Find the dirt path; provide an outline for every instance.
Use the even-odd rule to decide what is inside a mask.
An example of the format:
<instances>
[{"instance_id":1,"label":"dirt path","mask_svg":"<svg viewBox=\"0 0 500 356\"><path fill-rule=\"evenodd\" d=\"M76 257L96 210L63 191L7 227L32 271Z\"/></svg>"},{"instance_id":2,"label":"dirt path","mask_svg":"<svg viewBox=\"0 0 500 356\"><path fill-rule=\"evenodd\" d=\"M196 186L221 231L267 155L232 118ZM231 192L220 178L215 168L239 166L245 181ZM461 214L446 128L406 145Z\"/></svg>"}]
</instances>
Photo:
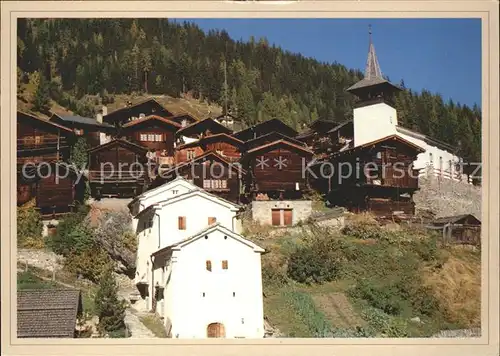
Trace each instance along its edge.
<instances>
[{"instance_id":1,"label":"dirt path","mask_svg":"<svg viewBox=\"0 0 500 356\"><path fill-rule=\"evenodd\" d=\"M331 293L327 294L311 295L316 305L325 315L333 327L346 328L352 328L352 327L365 325L365 321L360 318L354 310L351 304L347 298L343 293Z\"/></svg>"}]
</instances>

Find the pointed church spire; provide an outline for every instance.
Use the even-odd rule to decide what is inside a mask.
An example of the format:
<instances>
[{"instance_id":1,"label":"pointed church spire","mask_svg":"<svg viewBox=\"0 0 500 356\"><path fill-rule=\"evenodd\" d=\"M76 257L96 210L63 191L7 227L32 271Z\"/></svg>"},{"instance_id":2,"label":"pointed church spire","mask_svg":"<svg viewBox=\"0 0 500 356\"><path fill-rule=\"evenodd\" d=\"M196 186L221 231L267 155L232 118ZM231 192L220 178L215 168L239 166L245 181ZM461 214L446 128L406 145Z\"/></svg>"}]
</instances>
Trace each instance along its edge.
<instances>
[{"instance_id":1,"label":"pointed church spire","mask_svg":"<svg viewBox=\"0 0 500 356\"><path fill-rule=\"evenodd\" d=\"M393 92L401 90L401 89L384 79L378 61L372 39L372 34L371 25L369 25L369 45L368 56L365 69L364 78L347 89L347 91L357 96L362 100L366 100L370 98L383 96L387 97L392 95Z\"/></svg>"},{"instance_id":2,"label":"pointed church spire","mask_svg":"<svg viewBox=\"0 0 500 356\"><path fill-rule=\"evenodd\" d=\"M379 79L383 79L379 63L376 54L372 39L372 32L371 25L369 25L369 48L367 61L365 69L365 79L369 80L377 78Z\"/></svg>"}]
</instances>

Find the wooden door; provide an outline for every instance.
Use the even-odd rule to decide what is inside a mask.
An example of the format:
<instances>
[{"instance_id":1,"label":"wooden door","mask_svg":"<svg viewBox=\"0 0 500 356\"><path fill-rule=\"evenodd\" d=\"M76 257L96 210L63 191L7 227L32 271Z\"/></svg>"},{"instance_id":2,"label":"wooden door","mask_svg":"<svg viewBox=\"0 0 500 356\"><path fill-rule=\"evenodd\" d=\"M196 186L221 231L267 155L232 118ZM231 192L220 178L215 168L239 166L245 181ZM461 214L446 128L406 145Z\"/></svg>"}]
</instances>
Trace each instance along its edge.
<instances>
[{"instance_id":1,"label":"wooden door","mask_svg":"<svg viewBox=\"0 0 500 356\"><path fill-rule=\"evenodd\" d=\"M280 212L280 210L278 209L273 209L272 212L272 224L273 226L277 226L281 225Z\"/></svg>"},{"instance_id":2,"label":"wooden door","mask_svg":"<svg viewBox=\"0 0 500 356\"><path fill-rule=\"evenodd\" d=\"M224 338L225 336L225 329L223 324L219 323L213 323L208 325L207 330L207 337L210 338Z\"/></svg>"},{"instance_id":3,"label":"wooden door","mask_svg":"<svg viewBox=\"0 0 500 356\"><path fill-rule=\"evenodd\" d=\"M293 210L291 209L285 209L284 212L284 225L287 226L291 226L293 223Z\"/></svg>"}]
</instances>

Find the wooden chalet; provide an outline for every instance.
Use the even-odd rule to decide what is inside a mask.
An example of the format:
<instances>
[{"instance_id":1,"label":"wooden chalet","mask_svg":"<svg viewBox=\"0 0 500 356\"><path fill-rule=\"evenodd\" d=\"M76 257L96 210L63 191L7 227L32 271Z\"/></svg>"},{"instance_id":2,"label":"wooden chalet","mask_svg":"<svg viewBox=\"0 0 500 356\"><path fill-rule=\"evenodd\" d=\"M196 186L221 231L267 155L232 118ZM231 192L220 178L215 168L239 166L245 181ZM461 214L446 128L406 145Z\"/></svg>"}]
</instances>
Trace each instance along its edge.
<instances>
[{"instance_id":1,"label":"wooden chalet","mask_svg":"<svg viewBox=\"0 0 500 356\"><path fill-rule=\"evenodd\" d=\"M176 158L176 163L181 163L198 156L202 155L206 152L213 151L226 160L232 162L239 160L244 144L244 142L225 133L221 133L203 137L200 139L189 143L183 144L177 147Z\"/></svg>"},{"instance_id":2,"label":"wooden chalet","mask_svg":"<svg viewBox=\"0 0 500 356\"><path fill-rule=\"evenodd\" d=\"M354 212L370 211L379 216L389 216L397 212L414 215L413 193L418 189L418 172L412 168L414 161L419 153L424 152L422 148L396 135L392 135L375 141L334 154L329 160L315 163L310 169L317 178L311 178L310 181L313 187L324 194L329 202L333 205L342 206Z\"/></svg>"},{"instance_id":3,"label":"wooden chalet","mask_svg":"<svg viewBox=\"0 0 500 356\"><path fill-rule=\"evenodd\" d=\"M78 319L83 316L83 307L81 291L72 289L26 289L17 291L17 338L76 338L79 332L78 327Z\"/></svg>"},{"instance_id":4,"label":"wooden chalet","mask_svg":"<svg viewBox=\"0 0 500 356\"><path fill-rule=\"evenodd\" d=\"M121 108L109 113L110 114L103 115L103 122L107 123L114 126L121 126L127 122L140 118L151 115L156 115L162 117L171 117L175 115L167 109L156 100L153 98L151 98L146 100L133 104L129 102L126 107Z\"/></svg>"},{"instance_id":5,"label":"wooden chalet","mask_svg":"<svg viewBox=\"0 0 500 356\"><path fill-rule=\"evenodd\" d=\"M148 150L144 147L126 140L120 139L115 139L105 144L101 145L89 150L89 179L92 195L97 198L105 196L127 197L134 196L142 192L149 181L147 159L146 154Z\"/></svg>"},{"instance_id":6,"label":"wooden chalet","mask_svg":"<svg viewBox=\"0 0 500 356\"><path fill-rule=\"evenodd\" d=\"M18 111L17 114L17 160L18 172L24 163L29 162L33 163L50 162L69 159L70 145L74 136L73 131L69 128L51 121L46 120L29 113Z\"/></svg>"},{"instance_id":7,"label":"wooden chalet","mask_svg":"<svg viewBox=\"0 0 500 356\"><path fill-rule=\"evenodd\" d=\"M299 133L295 138L305 143L309 146L312 146L314 141L320 136L325 136L329 130L330 130L339 124L333 121L321 119L317 119L309 124L307 129L304 131Z\"/></svg>"},{"instance_id":8,"label":"wooden chalet","mask_svg":"<svg viewBox=\"0 0 500 356\"><path fill-rule=\"evenodd\" d=\"M438 228L442 230L443 240L452 243L464 244L479 245L481 241L481 221L472 214L464 214L438 218L431 222L432 228Z\"/></svg>"},{"instance_id":9,"label":"wooden chalet","mask_svg":"<svg viewBox=\"0 0 500 356\"><path fill-rule=\"evenodd\" d=\"M115 131L114 126L106 123L99 122L93 118L82 117L77 115L70 115L53 113L50 119L50 121L64 126L70 128L74 133L76 137L85 137L89 146L92 148L101 144L100 134L104 133L111 136Z\"/></svg>"},{"instance_id":10,"label":"wooden chalet","mask_svg":"<svg viewBox=\"0 0 500 356\"><path fill-rule=\"evenodd\" d=\"M199 187L211 193L233 202L239 203L242 190L242 180L246 173L237 162L231 162L218 154L214 151L208 151L191 160L179 164L174 167L159 174L152 187L156 187L172 180L180 176L192 182Z\"/></svg>"},{"instance_id":11,"label":"wooden chalet","mask_svg":"<svg viewBox=\"0 0 500 356\"><path fill-rule=\"evenodd\" d=\"M34 199L35 208L39 211L43 218L56 218L69 212L73 211L77 203L83 203L85 186L84 181L85 178L81 175L69 164L62 162L44 162L36 164L27 164L22 171L18 173L17 192L17 205L20 206Z\"/></svg>"},{"instance_id":12,"label":"wooden chalet","mask_svg":"<svg viewBox=\"0 0 500 356\"><path fill-rule=\"evenodd\" d=\"M21 206L34 198L35 206L43 216L53 216L70 212L73 208L75 202L82 199L81 195L82 179L78 180L78 173L63 162L69 158L71 143L75 136L71 129L51 121L42 119L32 114L18 111L17 116L17 205Z\"/></svg>"},{"instance_id":13,"label":"wooden chalet","mask_svg":"<svg viewBox=\"0 0 500 356\"><path fill-rule=\"evenodd\" d=\"M148 158L156 164L169 165L174 165L174 152L175 134L177 130L181 128L180 124L167 118L155 115L150 115L145 117L127 122L120 128L120 136L124 137L131 142L144 147L149 151Z\"/></svg>"},{"instance_id":14,"label":"wooden chalet","mask_svg":"<svg viewBox=\"0 0 500 356\"><path fill-rule=\"evenodd\" d=\"M232 130L224 126L213 119L208 118L193 123L177 131L177 137L181 139L184 137L190 138L197 139L207 136L223 133L230 135L232 134Z\"/></svg>"},{"instance_id":15,"label":"wooden chalet","mask_svg":"<svg viewBox=\"0 0 500 356\"><path fill-rule=\"evenodd\" d=\"M303 173L303 167L307 165L312 158L313 153L305 147L281 139L246 151L241 160L242 166L247 172L245 183L245 192L250 200L254 200L258 196L264 196L270 199L300 199L308 189L307 177Z\"/></svg>"},{"instance_id":16,"label":"wooden chalet","mask_svg":"<svg viewBox=\"0 0 500 356\"><path fill-rule=\"evenodd\" d=\"M289 137L294 137L298 134L296 130L287 125L278 119L271 119L248 128L237 132L233 134L233 136L245 142L252 139L262 136L271 132L277 132Z\"/></svg>"},{"instance_id":17,"label":"wooden chalet","mask_svg":"<svg viewBox=\"0 0 500 356\"><path fill-rule=\"evenodd\" d=\"M308 130L296 136L295 138L305 143L314 153L316 158L321 159L339 151L352 148L354 144L353 137L354 137L354 133L352 120L347 121L339 124L332 121L318 120L314 121Z\"/></svg>"}]
</instances>

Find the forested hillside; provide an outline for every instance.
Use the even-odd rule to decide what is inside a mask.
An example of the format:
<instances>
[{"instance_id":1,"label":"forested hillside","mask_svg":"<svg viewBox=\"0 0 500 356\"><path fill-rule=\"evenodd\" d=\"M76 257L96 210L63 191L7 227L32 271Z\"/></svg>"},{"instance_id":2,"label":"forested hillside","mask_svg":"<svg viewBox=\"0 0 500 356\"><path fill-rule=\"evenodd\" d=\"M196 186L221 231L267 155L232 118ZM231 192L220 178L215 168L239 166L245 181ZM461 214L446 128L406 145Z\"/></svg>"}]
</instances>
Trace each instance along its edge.
<instances>
[{"instance_id":1,"label":"forested hillside","mask_svg":"<svg viewBox=\"0 0 500 356\"><path fill-rule=\"evenodd\" d=\"M338 63L328 64L271 46L265 39L253 40L244 43L232 40L225 31L211 31L205 34L197 25L175 23L166 19L20 19L18 26L18 86L29 84L34 91L33 110L44 112L50 99L82 115L91 115L96 103L94 96L98 94L103 103L111 102L116 94L162 94L178 97L182 94L187 94L198 100L222 104L227 97L228 106L248 125L271 118L277 118L299 129L305 124L317 118L341 121L351 118L354 97L345 92L346 88L362 78L363 74ZM481 148L481 113L478 107L470 108L451 101L445 103L441 96L425 91L418 93L408 90L402 92L396 100L401 124L459 147L459 154L470 160L480 160ZM227 88L224 83L224 64L227 68ZM401 78L389 78L399 84L405 86Z\"/></svg>"}]
</instances>

